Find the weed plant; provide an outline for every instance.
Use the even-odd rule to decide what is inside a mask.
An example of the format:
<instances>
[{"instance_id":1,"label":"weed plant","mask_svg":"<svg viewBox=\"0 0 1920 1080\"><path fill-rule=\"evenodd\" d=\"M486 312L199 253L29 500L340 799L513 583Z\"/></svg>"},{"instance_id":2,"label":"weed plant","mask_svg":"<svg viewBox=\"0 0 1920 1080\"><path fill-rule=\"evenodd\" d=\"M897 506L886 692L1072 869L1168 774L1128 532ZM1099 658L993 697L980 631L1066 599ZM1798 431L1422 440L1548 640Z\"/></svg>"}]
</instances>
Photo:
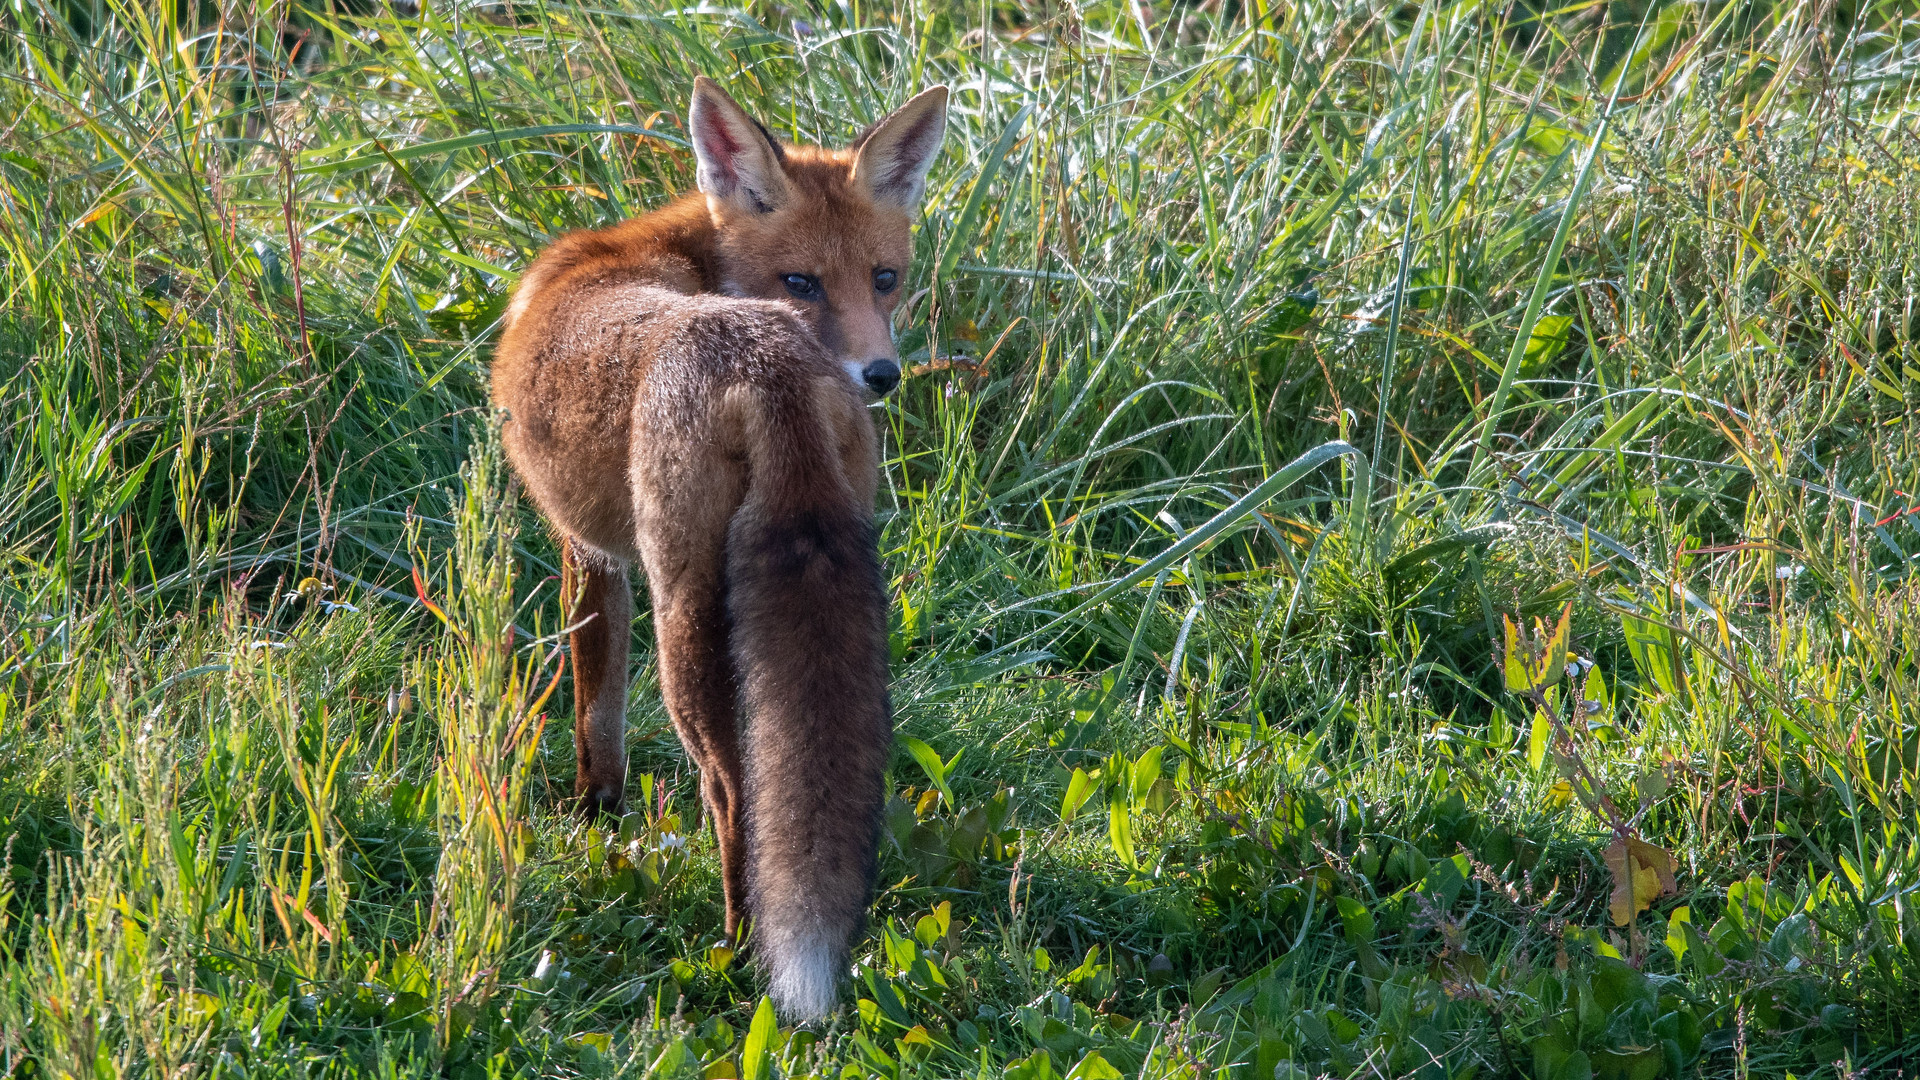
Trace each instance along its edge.
<instances>
[{"instance_id":1,"label":"weed plant","mask_svg":"<svg viewBox=\"0 0 1920 1080\"><path fill-rule=\"evenodd\" d=\"M1920 18L1901 0L1634 0L1572 4L1071 0L650 6L643 0L400 5L17 0L0 18L0 1070L11 1076L451 1076L1584 1077L1898 1075L1920 1056L1920 577ZM887 444L881 500L898 726L878 897L844 1011L818 1031L781 1027L722 932L716 862L691 775L656 697L647 618L637 621L631 814L588 828L564 806L573 768L553 543L504 475L484 389L489 347L518 270L555 235L646 211L692 183L681 118L694 74L714 75L783 138L840 143L928 84L956 92L898 331L911 378L876 415Z\"/></svg>"}]
</instances>

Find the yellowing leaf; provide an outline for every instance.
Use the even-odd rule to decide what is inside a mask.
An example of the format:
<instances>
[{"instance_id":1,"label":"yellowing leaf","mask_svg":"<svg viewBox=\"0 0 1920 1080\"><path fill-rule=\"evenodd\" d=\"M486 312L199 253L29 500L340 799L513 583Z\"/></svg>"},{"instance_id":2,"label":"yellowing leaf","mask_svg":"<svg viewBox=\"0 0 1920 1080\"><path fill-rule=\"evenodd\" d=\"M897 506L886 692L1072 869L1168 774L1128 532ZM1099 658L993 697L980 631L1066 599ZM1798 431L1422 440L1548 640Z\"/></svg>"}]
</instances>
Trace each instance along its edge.
<instances>
[{"instance_id":1,"label":"yellowing leaf","mask_svg":"<svg viewBox=\"0 0 1920 1080\"><path fill-rule=\"evenodd\" d=\"M576 1037L581 1044L591 1046L604 1053L609 1050L611 1043L611 1035L607 1033L582 1033Z\"/></svg>"},{"instance_id":2,"label":"yellowing leaf","mask_svg":"<svg viewBox=\"0 0 1920 1080\"><path fill-rule=\"evenodd\" d=\"M915 818L925 818L935 810L942 796L938 789L929 788L920 796L915 806Z\"/></svg>"},{"instance_id":3,"label":"yellowing leaf","mask_svg":"<svg viewBox=\"0 0 1920 1080\"><path fill-rule=\"evenodd\" d=\"M1543 711L1535 709L1529 741L1528 759L1530 768L1538 770L1543 762L1551 735L1551 722Z\"/></svg>"},{"instance_id":4,"label":"yellowing leaf","mask_svg":"<svg viewBox=\"0 0 1920 1080\"><path fill-rule=\"evenodd\" d=\"M1555 627L1545 643L1541 674L1543 681L1549 683L1556 682L1562 675L1567 664L1570 642L1570 625L1572 601L1564 603Z\"/></svg>"},{"instance_id":5,"label":"yellowing leaf","mask_svg":"<svg viewBox=\"0 0 1920 1080\"><path fill-rule=\"evenodd\" d=\"M1608 906L1615 925L1627 926L1657 898L1677 892L1671 856L1661 848L1633 838L1621 838L1614 841L1604 852L1604 858L1615 883Z\"/></svg>"},{"instance_id":6,"label":"yellowing leaf","mask_svg":"<svg viewBox=\"0 0 1920 1080\"><path fill-rule=\"evenodd\" d=\"M701 1074L703 1080L738 1080L738 1072L733 1062L729 1059L724 1058L706 1065Z\"/></svg>"},{"instance_id":7,"label":"yellowing leaf","mask_svg":"<svg viewBox=\"0 0 1920 1080\"><path fill-rule=\"evenodd\" d=\"M178 999L178 1005L182 1014L194 1020L207 1020L216 1015L221 1007L220 999L213 994L200 990L190 990Z\"/></svg>"},{"instance_id":8,"label":"yellowing leaf","mask_svg":"<svg viewBox=\"0 0 1920 1080\"><path fill-rule=\"evenodd\" d=\"M1510 616L1504 616L1504 648L1503 671L1506 688L1514 693L1528 693L1552 686L1563 676L1569 650L1572 602L1563 605L1553 630L1549 631L1539 618L1534 620L1534 631L1530 638Z\"/></svg>"},{"instance_id":9,"label":"yellowing leaf","mask_svg":"<svg viewBox=\"0 0 1920 1080\"><path fill-rule=\"evenodd\" d=\"M1504 662L1503 666L1506 688L1509 692L1524 693L1531 691L1534 687L1529 668L1531 653L1530 643L1524 640L1521 629L1512 617L1503 615L1504 633Z\"/></svg>"},{"instance_id":10,"label":"yellowing leaf","mask_svg":"<svg viewBox=\"0 0 1920 1080\"><path fill-rule=\"evenodd\" d=\"M1668 930L1665 941L1674 956L1676 965L1682 961L1689 947L1685 930L1690 921L1690 907L1681 905L1673 911L1669 917Z\"/></svg>"},{"instance_id":11,"label":"yellowing leaf","mask_svg":"<svg viewBox=\"0 0 1920 1080\"><path fill-rule=\"evenodd\" d=\"M1550 790L1547 799L1548 806L1553 809L1559 809L1564 808L1570 804L1573 798L1573 790L1570 781L1563 779L1554 784Z\"/></svg>"}]
</instances>

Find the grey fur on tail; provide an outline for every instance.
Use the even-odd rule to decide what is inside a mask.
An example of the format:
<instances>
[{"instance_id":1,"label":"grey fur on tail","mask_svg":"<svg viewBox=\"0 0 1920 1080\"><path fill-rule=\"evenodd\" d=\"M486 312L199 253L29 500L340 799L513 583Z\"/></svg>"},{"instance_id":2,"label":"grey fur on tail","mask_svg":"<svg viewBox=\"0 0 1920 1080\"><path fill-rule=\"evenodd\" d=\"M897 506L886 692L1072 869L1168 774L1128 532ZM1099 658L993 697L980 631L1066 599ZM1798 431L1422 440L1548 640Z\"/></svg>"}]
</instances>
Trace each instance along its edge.
<instances>
[{"instance_id":1,"label":"grey fur on tail","mask_svg":"<svg viewBox=\"0 0 1920 1080\"><path fill-rule=\"evenodd\" d=\"M886 768L892 736L887 681L886 596L870 509L858 506L833 461L813 452L807 420L774 407L767 418L774 435L752 461L750 494L729 527L727 572L733 655L740 682L747 790L748 890L753 952L769 976L769 993L779 1013L791 1021L815 1021L834 1009L854 941L864 928L875 872Z\"/></svg>"}]
</instances>

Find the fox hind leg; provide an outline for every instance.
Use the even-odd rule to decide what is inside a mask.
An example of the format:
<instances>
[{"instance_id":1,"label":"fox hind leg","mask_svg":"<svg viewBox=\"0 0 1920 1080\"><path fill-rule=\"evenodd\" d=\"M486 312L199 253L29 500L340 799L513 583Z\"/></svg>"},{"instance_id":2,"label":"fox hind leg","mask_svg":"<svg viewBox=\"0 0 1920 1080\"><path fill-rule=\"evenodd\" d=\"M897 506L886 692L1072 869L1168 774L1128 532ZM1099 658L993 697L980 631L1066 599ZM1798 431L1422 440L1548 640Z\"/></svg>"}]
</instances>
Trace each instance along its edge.
<instances>
[{"instance_id":1,"label":"fox hind leg","mask_svg":"<svg viewBox=\"0 0 1920 1080\"><path fill-rule=\"evenodd\" d=\"M735 936L746 913L746 810L740 734L736 718L738 688L730 646L731 629L725 594L725 548L728 522L741 497L745 479L728 459L716 455L699 460L697 471L685 471L695 462L680 458L645 458L636 470L635 502L639 509L638 545L648 580L657 644L662 697L681 741L699 770L702 799L715 830L721 864L727 934ZM673 445L661 438L635 440L645 445Z\"/></svg>"},{"instance_id":2,"label":"fox hind leg","mask_svg":"<svg viewBox=\"0 0 1920 1080\"><path fill-rule=\"evenodd\" d=\"M743 776L736 712L737 687L729 647L729 635L717 547L710 563L696 556L692 565L675 559L677 573L656 572L649 561L649 578L658 648L662 695L681 741L698 767L703 802L714 827L720 856L728 936L736 935L744 914L746 853Z\"/></svg>"},{"instance_id":3,"label":"fox hind leg","mask_svg":"<svg viewBox=\"0 0 1920 1080\"><path fill-rule=\"evenodd\" d=\"M632 619L632 595L626 567L570 537L562 543L562 592L567 610L566 625L574 627L570 640L576 704L574 730L577 759L575 794L580 810L589 816L623 812L627 765L625 737L629 650Z\"/></svg>"}]
</instances>

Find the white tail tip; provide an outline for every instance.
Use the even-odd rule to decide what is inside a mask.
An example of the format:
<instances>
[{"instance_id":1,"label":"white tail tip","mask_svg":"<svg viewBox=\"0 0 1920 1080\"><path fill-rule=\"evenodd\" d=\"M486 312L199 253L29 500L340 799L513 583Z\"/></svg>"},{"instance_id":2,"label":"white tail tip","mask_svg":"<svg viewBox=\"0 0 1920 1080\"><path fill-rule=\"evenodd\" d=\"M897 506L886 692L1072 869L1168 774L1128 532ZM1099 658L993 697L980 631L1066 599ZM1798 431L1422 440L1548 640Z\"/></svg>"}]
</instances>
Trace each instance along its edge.
<instances>
[{"instance_id":1,"label":"white tail tip","mask_svg":"<svg viewBox=\"0 0 1920 1080\"><path fill-rule=\"evenodd\" d=\"M838 965L835 950L825 936L817 933L800 933L787 935L771 935L764 945L770 978L768 992L780 1014L793 1022L813 1022L825 1018L838 1004Z\"/></svg>"}]
</instances>

